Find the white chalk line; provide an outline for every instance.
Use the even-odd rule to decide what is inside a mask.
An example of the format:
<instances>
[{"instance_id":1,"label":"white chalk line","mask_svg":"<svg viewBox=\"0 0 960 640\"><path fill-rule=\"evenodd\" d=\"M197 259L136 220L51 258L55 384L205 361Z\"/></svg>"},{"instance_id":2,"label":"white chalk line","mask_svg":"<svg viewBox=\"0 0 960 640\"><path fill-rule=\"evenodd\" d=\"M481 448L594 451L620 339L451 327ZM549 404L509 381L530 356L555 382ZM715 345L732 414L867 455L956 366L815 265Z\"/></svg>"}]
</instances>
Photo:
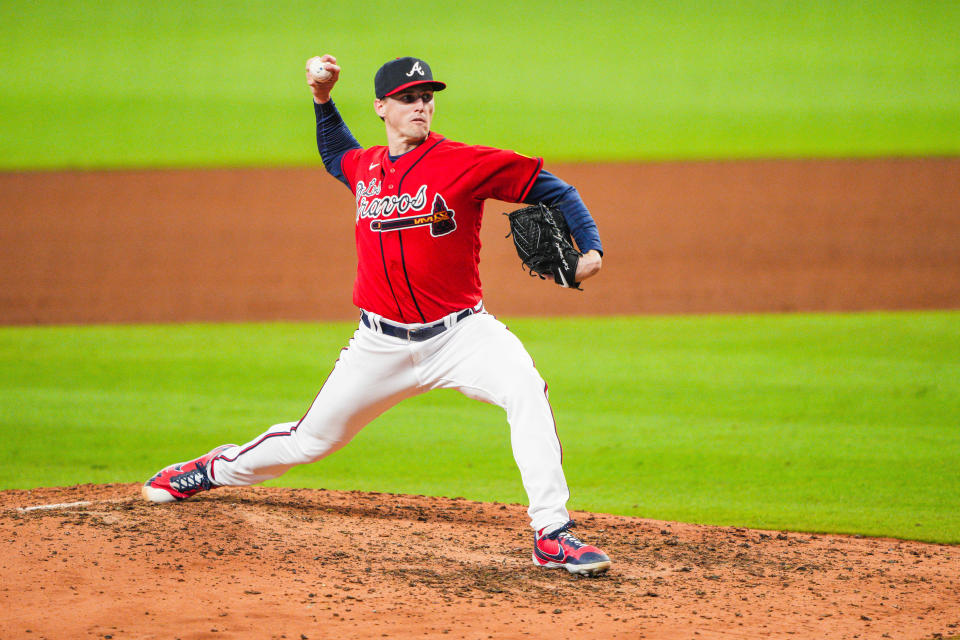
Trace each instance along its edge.
<instances>
[{"instance_id":1,"label":"white chalk line","mask_svg":"<svg viewBox=\"0 0 960 640\"><path fill-rule=\"evenodd\" d=\"M120 498L97 500L90 500L60 503L45 504L22 507L16 507L15 511L23 513L28 512L45 510L68 509L78 507L84 507L92 505L99 505L116 504L137 501L128 497L126 498Z\"/></svg>"},{"instance_id":2,"label":"white chalk line","mask_svg":"<svg viewBox=\"0 0 960 640\"><path fill-rule=\"evenodd\" d=\"M24 507L18 507L16 511L23 512L27 512L41 510L47 510L60 509L83 506L94 504L90 501L77 501L79 502L61 503L39 505Z\"/></svg>"}]
</instances>

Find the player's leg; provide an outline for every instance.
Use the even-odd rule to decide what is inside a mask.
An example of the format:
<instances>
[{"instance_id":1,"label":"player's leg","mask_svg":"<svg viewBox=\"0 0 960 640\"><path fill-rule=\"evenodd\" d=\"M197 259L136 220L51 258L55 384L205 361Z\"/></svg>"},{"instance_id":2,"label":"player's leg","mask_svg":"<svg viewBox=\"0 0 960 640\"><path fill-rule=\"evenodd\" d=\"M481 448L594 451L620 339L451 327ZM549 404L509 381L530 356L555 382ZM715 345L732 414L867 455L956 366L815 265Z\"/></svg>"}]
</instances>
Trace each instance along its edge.
<instances>
[{"instance_id":1,"label":"player's leg","mask_svg":"<svg viewBox=\"0 0 960 640\"><path fill-rule=\"evenodd\" d=\"M545 383L519 339L490 314L482 313L466 319L427 345L430 351L421 362L421 382L433 388L455 388L469 397L500 406L505 410L511 431L511 446L529 501L529 514L533 528L541 528L556 522L567 522L568 514L565 506L569 493L561 464L562 451Z\"/></svg>"},{"instance_id":2,"label":"player's leg","mask_svg":"<svg viewBox=\"0 0 960 640\"><path fill-rule=\"evenodd\" d=\"M244 445L222 447L199 459L165 468L145 484L144 495L153 502L179 500L212 486L237 486L254 484L280 476L294 466L319 460L343 447L369 422L404 398L420 392L410 361L409 350L405 343L375 333L361 325L341 355L306 414L300 421L277 424ZM172 490L171 484L187 483L186 491Z\"/></svg>"},{"instance_id":3,"label":"player's leg","mask_svg":"<svg viewBox=\"0 0 960 640\"><path fill-rule=\"evenodd\" d=\"M211 478L214 483L228 485L247 485L278 477L294 466L319 460L343 447L369 422L404 398L417 393L417 383L405 345L361 326L341 356L306 414L299 422L276 425L247 444L222 453L211 463Z\"/></svg>"},{"instance_id":4,"label":"player's leg","mask_svg":"<svg viewBox=\"0 0 960 640\"><path fill-rule=\"evenodd\" d=\"M422 359L421 382L433 387L456 388L469 397L500 406L505 409L510 427L512 449L529 501L528 511L535 534L533 560L537 566L548 568L564 568L571 572L587 575L598 575L608 570L611 565L609 557L597 547L583 543L570 532L572 525L566 507L569 493L562 469L562 451L547 393L547 387L523 345L504 325L487 313L469 317L448 332L444 339L431 346L433 352Z\"/></svg>"}]
</instances>

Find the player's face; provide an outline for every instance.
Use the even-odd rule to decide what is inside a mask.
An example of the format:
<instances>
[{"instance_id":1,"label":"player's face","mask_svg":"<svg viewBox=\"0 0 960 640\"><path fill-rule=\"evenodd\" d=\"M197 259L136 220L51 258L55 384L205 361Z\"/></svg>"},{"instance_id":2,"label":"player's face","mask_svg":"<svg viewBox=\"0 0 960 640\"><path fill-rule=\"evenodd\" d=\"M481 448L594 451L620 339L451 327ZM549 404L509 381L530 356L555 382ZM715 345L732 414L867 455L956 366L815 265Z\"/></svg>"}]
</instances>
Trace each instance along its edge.
<instances>
[{"instance_id":1,"label":"player's face","mask_svg":"<svg viewBox=\"0 0 960 640\"><path fill-rule=\"evenodd\" d=\"M417 143L425 139L429 133L435 106L433 99L434 91L421 86L408 89L388 97L383 100L375 100L375 107L378 114L383 118L388 131L392 131L405 141Z\"/></svg>"}]
</instances>

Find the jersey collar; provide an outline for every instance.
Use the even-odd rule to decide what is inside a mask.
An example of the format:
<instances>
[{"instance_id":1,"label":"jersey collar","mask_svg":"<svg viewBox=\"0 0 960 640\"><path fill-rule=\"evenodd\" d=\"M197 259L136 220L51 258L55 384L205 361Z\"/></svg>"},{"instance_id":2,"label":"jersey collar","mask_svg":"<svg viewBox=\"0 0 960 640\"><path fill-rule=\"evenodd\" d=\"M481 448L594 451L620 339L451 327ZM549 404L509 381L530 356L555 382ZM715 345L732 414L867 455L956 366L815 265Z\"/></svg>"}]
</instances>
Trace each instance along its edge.
<instances>
[{"instance_id":1,"label":"jersey collar","mask_svg":"<svg viewBox=\"0 0 960 640\"><path fill-rule=\"evenodd\" d=\"M395 161L391 161L389 151L389 147L384 147L382 162L385 167L391 167L397 169L398 171L409 168L438 143L446 138L436 132L430 132L425 140L420 145L398 157Z\"/></svg>"}]
</instances>

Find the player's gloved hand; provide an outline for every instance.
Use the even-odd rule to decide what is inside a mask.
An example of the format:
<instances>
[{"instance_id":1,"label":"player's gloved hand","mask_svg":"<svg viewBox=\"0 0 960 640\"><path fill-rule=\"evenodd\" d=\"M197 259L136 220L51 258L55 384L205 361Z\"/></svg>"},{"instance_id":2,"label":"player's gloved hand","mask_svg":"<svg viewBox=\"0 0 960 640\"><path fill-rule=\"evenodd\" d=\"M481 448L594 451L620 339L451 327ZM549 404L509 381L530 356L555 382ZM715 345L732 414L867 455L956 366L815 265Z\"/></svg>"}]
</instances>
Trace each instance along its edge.
<instances>
[{"instance_id":1,"label":"player's gloved hand","mask_svg":"<svg viewBox=\"0 0 960 640\"><path fill-rule=\"evenodd\" d=\"M539 203L507 214L510 222L510 233L513 237L515 247L522 262L529 270L531 276L538 276L543 279L550 275L556 283L564 287L580 289L578 275L589 272L591 276L600 268L595 259L600 255L590 256L583 271L579 270L578 266L583 256L573 245L568 227L561 212L543 203Z\"/></svg>"},{"instance_id":2,"label":"player's gloved hand","mask_svg":"<svg viewBox=\"0 0 960 640\"><path fill-rule=\"evenodd\" d=\"M312 92L316 103L321 104L328 102L330 99L330 94L334 86L338 80L341 69L336 63L336 58L326 53L325 55L311 58L306 61L306 81ZM325 67L331 74L327 79L320 79L312 74L309 69L311 62L317 58L324 63Z\"/></svg>"}]
</instances>

